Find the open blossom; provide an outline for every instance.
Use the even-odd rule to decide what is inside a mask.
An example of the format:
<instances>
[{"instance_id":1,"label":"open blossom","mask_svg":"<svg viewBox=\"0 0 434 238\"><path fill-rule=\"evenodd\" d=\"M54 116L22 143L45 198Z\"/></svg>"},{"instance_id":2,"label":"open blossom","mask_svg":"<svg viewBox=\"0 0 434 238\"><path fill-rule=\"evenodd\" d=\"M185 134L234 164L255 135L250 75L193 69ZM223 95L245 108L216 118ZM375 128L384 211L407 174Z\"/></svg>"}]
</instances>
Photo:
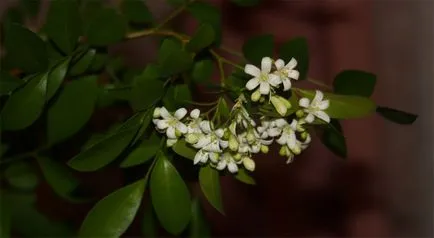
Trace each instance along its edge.
<instances>
[{"instance_id":1,"label":"open blossom","mask_svg":"<svg viewBox=\"0 0 434 238\"><path fill-rule=\"evenodd\" d=\"M238 172L238 167L237 163L235 159L230 153L227 152L222 154L221 155L219 159L220 159L216 167L217 170L223 170L227 168L230 171L228 172L234 173ZM240 162L242 162L241 160Z\"/></svg>"},{"instance_id":2,"label":"open blossom","mask_svg":"<svg viewBox=\"0 0 434 238\"><path fill-rule=\"evenodd\" d=\"M153 121L159 131L164 133L165 132L168 139L166 143L169 147L175 144L181 135L187 133L187 126L183 123L181 121L187 113L187 109L183 108L178 109L173 115L169 113L165 107L160 108L156 109L158 113L154 111L154 115L162 117L162 119L154 119Z\"/></svg>"},{"instance_id":3,"label":"open blossom","mask_svg":"<svg viewBox=\"0 0 434 238\"><path fill-rule=\"evenodd\" d=\"M249 90L253 90L259 86L259 91L262 95L266 95L270 93L270 87L277 87L281 82L279 76L271 73L272 65L272 59L269 57L263 57L261 63L261 69L260 69L253 65L249 64L245 65L245 73L254 77L247 82L246 87Z\"/></svg>"},{"instance_id":4,"label":"open blossom","mask_svg":"<svg viewBox=\"0 0 434 238\"><path fill-rule=\"evenodd\" d=\"M188 133L202 133L202 131L200 127L200 123L202 122L202 118L198 117L200 116L200 111L199 109L195 109L190 112L191 121L187 124Z\"/></svg>"},{"instance_id":5,"label":"open blossom","mask_svg":"<svg viewBox=\"0 0 434 238\"><path fill-rule=\"evenodd\" d=\"M329 100L323 100L324 95L321 91L317 90L316 89L316 93L314 97L311 102L308 98L301 98L299 102L299 105L304 108L303 111L307 113L307 115L305 119L306 122L311 123L314 121L315 117L316 117L324 121L329 123L330 121L330 117L323 111L326 110L329 106Z\"/></svg>"},{"instance_id":6,"label":"open blossom","mask_svg":"<svg viewBox=\"0 0 434 238\"><path fill-rule=\"evenodd\" d=\"M285 65L284 61L281 59L276 60L275 65L277 70L273 73L279 76L284 88L283 90L286 91L290 89L291 87L291 83L290 79L298 80L299 76L299 72L294 68L297 66L297 62L295 58L291 58L291 60Z\"/></svg>"}]
</instances>

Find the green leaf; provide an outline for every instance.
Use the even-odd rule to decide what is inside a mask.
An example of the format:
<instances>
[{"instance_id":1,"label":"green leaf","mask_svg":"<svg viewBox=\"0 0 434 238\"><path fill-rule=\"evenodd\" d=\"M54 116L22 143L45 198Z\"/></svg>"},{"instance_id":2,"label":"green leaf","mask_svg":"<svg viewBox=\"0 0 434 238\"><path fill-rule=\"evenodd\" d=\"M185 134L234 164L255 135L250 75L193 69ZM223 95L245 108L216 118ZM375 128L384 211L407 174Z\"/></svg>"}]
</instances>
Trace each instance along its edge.
<instances>
[{"instance_id":1,"label":"green leaf","mask_svg":"<svg viewBox=\"0 0 434 238\"><path fill-rule=\"evenodd\" d=\"M181 48L179 46L174 40L170 39L165 39L160 48L158 56L158 60L159 66L161 70L160 72L162 77L166 77L177 74L181 73L187 70L193 65L193 61L192 56Z\"/></svg>"},{"instance_id":2,"label":"green leaf","mask_svg":"<svg viewBox=\"0 0 434 238\"><path fill-rule=\"evenodd\" d=\"M68 75L75 76L85 73L92 65L96 54L96 50L95 49L91 49L85 53L71 68Z\"/></svg>"},{"instance_id":3,"label":"green leaf","mask_svg":"<svg viewBox=\"0 0 434 238\"><path fill-rule=\"evenodd\" d=\"M0 160L4 154L9 150L9 146L6 144L1 144L0 142Z\"/></svg>"},{"instance_id":4,"label":"green leaf","mask_svg":"<svg viewBox=\"0 0 434 238\"><path fill-rule=\"evenodd\" d=\"M123 13L127 18L130 22L137 23L148 23L153 21L152 15L148 8L143 0L122 0L121 7Z\"/></svg>"},{"instance_id":5,"label":"green leaf","mask_svg":"<svg viewBox=\"0 0 434 238\"><path fill-rule=\"evenodd\" d=\"M133 138L137 132L137 128L133 129L124 130L115 134L109 136L105 138L79 154L74 157L68 161L68 165L74 169L80 171L84 172L91 171L95 171L107 165L119 156L120 153L126 148Z\"/></svg>"},{"instance_id":6,"label":"green leaf","mask_svg":"<svg viewBox=\"0 0 434 238\"><path fill-rule=\"evenodd\" d=\"M235 180L236 179L244 183L251 185L255 185L256 183L253 177L252 178L244 168L240 168L235 176Z\"/></svg>"},{"instance_id":7,"label":"green leaf","mask_svg":"<svg viewBox=\"0 0 434 238\"><path fill-rule=\"evenodd\" d=\"M6 25L13 23L22 24L23 22L23 16L19 8L15 7L11 6L13 7L9 7L5 14L5 15L2 20L5 26Z\"/></svg>"},{"instance_id":8,"label":"green leaf","mask_svg":"<svg viewBox=\"0 0 434 238\"><path fill-rule=\"evenodd\" d=\"M146 131L151 123L151 121L153 118L153 114L155 107L152 107L147 110L142 118L141 122L139 124L139 129L132 143L133 144L134 144L141 139L142 139ZM149 140L156 141L154 140L159 140L159 137L155 134L157 133L154 129L154 132L149 139Z\"/></svg>"},{"instance_id":9,"label":"green leaf","mask_svg":"<svg viewBox=\"0 0 434 238\"><path fill-rule=\"evenodd\" d=\"M340 124L339 121L335 120L331 120L330 124L328 124L321 138L322 143L328 148L335 154L340 157L345 158L347 157L347 150L345 138L342 133L342 129Z\"/></svg>"},{"instance_id":10,"label":"green leaf","mask_svg":"<svg viewBox=\"0 0 434 238\"><path fill-rule=\"evenodd\" d=\"M215 113L218 113L219 120L224 121L229 118L230 114L230 110L224 97L220 97L217 106L217 112Z\"/></svg>"},{"instance_id":11,"label":"green leaf","mask_svg":"<svg viewBox=\"0 0 434 238\"><path fill-rule=\"evenodd\" d=\"M285 63L289 62L294 57L297 61L296 71L297 69L300 73L299 80L303 80L306 79L309 66L309 53L307 39L301 37L295 38L288 41L282 44L279 49L279 57L285 61Z\"/></svg>"},{"instance_id":12,"label":"green leaf","mask_svg":"<svg viewBox=\"0 0 434 238\"><path fill-rule=\"evenodd\" d=\"M64 53L69 54L73 52L76 46L82 30L81 25L81 21L79 13L78 5L77 1L73 0L57 0L55 1L51 1L50 4L46 22L44 30L47 35Z\"/></svg>"},{"instance_id":13,"label":"green leaf","mask_svg":"<svg viewBox=\"0 0 434 238\"><path fill-rule=\"evenodd\" d=\"M335 93L345 95L354 95L359 96L370 97L374 90L376 82L376 75L367 72L356 70L346 70L339 73L335 78L333 84L334 89Z\"/></svg>"},{"instance_id":14,"label":"green leaf","mask_svg":"<svg viewBox=\"0 0 434 238\"><path fill-rule=\"evenodd\" d=\"M213 61L208 59L204 59L206 60L202 60L195 62L193 67L192 74L192 78L195 83L202 83L210 81L211 78L213 73L214 68Z\"/></svg>"},{"instance_id":15,"label":"green leaf","mask_svg":"<svg viewBox=\"0 0 434 238\"><path fill-rule=\"evenodd\" d=\"M38 177L31 165L27 163L23 162L16 162L7 167L8 168L4 171L4 175L8 183L13 187L23 190L31 190L35 189L39 182Z\"/></svg>"},{"instance_id":16,"label":"green leaf","mask_svg":"<svg viewBox=\"0 0 434 238\"><path fill-rule=\"evenodd\" d=\"M79 232L79 237L120 237L127 229L133 221L140 206L145 188L146 181L143 179L122 188L110 194L98 202L90 211L81 225Z\"/></svg>"},{"instance_id":17,"label":"green leaf","mask_svg":"<svg viewBox=\"0 0 434 238\"><path fill-rule=\"evenodd\" d=\"M193 160L197 152L196 150L188 145L184 139L180 139L182 140L178 140L172 147L172 150L177 154L185 158Z\"/></svg>"},{"instance_id":18,"label":"green leaf","mask_svg":"<svg viewBox=\"0 0 434 238\"><path fill-rule=\"evenodd\" d=\"M141 146L137 148L132 152L129 155L121 164L120 167L123 168L131 167L145 163L152 159L160 148L158 137L156 141L154 137L150 139L144 141Z\"/></svg>"},{"instance_id":19,"label":"green leaf","mask_svg":"<svg viewBox=\"0 0 434 238\"><path fill-rule=\"evenodd\" d=\"M9 207L6 201L3 200L5 199L1 199L0 202L0 207L1 211L0 216L0 237L5 238L10 238L11 236L11 212Z\"/></svg>"},{"instance_id":20,"label":"green leaf","mask_svg":"<svg viewBox=\"0 0 434 238\"><path fill-rule=\"evenodd\" d=\"M130 103L133 109L137 111L148 107L162 97L162 93L164 92L164 82L158 79L159 74L155 66L148 66L141 75L138 76L134 79L133 86L131 93L131 99Z\"/></svg>"},{"instance_id":21,"label":"green leaf","mask_svg":"<svg viewBox=\"0 0 434 238\"><path fill-rule=\"evenodd\" d=\"M192 99L191 93L189 88L187 84L177 84L179 85L172 86L169 88L166 94L163 99L164 105L168 110L173 110L173 111L181 107L188 105Z\"/></svg>"},{"instance_id":22,"label":"green leaf","mask_svg":"<svg viewBox=\"0 0 434 238\"><path fill-rule=\"evenodd\" d=\"M112 44L120 41L125 36L127 29L127 21L122 16L117 13L115 9L107 8L103 8L97 10L94 15L90 18L87 26L85 32L89 44L99 46L104 46Z\"/></svg>"},{"instance_id":23,"label":"green leaf","mask_svg":"<svg viewBox=\"0 0 434 238\"><path fill-rule=\"evenodd\" d=\"M221 213L224 214L224 212L222 200L220 190L220 178L219 173L216 169L212 168L209 166L205 166L200 169L199 174L199 181L201 189L203 193L211 205L217 210Z\"/></svg>"},{"instance_id":24,"label":"green leaf","mask_svg":"<svg viewBox=\"0 0 434 238\"><path fill-rule=\"evenodd\" d=\"M165 230L174 235L178 235L185 229L189 222L191 216L190 212L191 206L191 201L188 189L182 178L177 171L164 154L160 154L151 175L150 186L150 192L153 206L160 223L165 229Z\"/></svg>"},{"instance_id":25,"label":"green leaf","mask_svg":"<svg viewBox=\"0 0 434 238\"><path fill-rule=\"evenodd\" d=\"M48 184L49 184L55 193L61 197L69 201L75 202L80 201L78 198L73 198L72 194L79 184L79 181L75 178L71 172L65 165L58 162L50 158L46 157L38 156L37 159L43 175Z\"/></svg>"},{"instance_id":26,"label":"green leaf","mask_svg":"<svg viewBox=\"0 0 434 238\"><path fill-rule=\"evenodd\" d=\"M365 97L356 96L342 95L328 93L324 93L324 100L328 99L330 106L325 111L331 118L342 119L350 119L363 117L375 112L376 106L374 102L370 99ZM315 91L300 90L296 90L301 92L304 96L312 100L315 94Z\"/></svg>"},{"instance_id":27,"label":"green leaf","mask_svg":"<svg viewBox=\"0 0 434 238\"><path fill-rule=\"evenodd\" d=\"M87 122L90 119L94 109L97 93L97 76L88 76L77 80L73 81L65 86L65 87L58 99L48 111L48 120L47 131L49 144L54 144L62 141L77 133Z\"/></svg>"},{"instance_id":28,"label":"green leaf","mask_svg":"<svg viewBox=\"0 0 434 238\"><path fill-rule=\"evenodd\" d=\"M6 52L7 52L4 60L8 63L9 66L18 68L28 73L32 73L44 71L48 68L48 59L46 49L46 45L38 35L18 24L14 23L6 26L4 34L4 47Z\"/></svg>"},{"instance_id":29,"label":"green leaf","mask_svg":"<svg viewBox=\"0 0 434 238\"><path fill-rule=\"evenodd\" d=\"M109 58L107 54L100 53L96 53L94 58L93 60L89 66L88 70L93 72L102 70L106 64L109 60Z\"/></svg>"},{"instance_id":30,"label":"green leaf","mask_svg":"<svg viewBox=\"0 0 434 238\"><path fill-rule=\"evenodd\" d=\"M274 38L272 35L268 34L263 34L265 35L258 35L250 38L244 42L242 49L242 51L246 59L250 61L251 63L260 67L262 58L264 57L268 57L273 58L274 46Z\"/></svg>"},{"instance_id":31,"label":"green leaf","mask_svg":"<svg viewBox=\"0 0 434 238\"><path fill-rule=\"evenodd\" d=\"M200 238L211 237L211 234L209 226L206 221L206 217L205 217L201 208L200 202L198 198L194 198L192 202L191 215L191 219L189 233L189 237L194 238Z\"/></svg>"},{"instance_id":32,"label":"green leaf","mask_svg":"<svg viewBox=\"0 0 434 238\"><path fill-rule=\"evenodd\" d=\"M219 9L212 5L206 2L199 2L197 1L192 3L187 6L187 11L202 24L207 24L213 27L215 35L214 40L215 44L218 45L221 43L221 37L222 33L221 24L221 14Z\"/></svg>"},{"instance_id":33,"label":"green leaf","mask_svg":"<svg viewBox=\"0 0 434 238\"><path fill-rule=\"evenodd\" d=\"M261 0L230 0L234 3L239 6L244 7L250 7L255 6L261 3Z\"/></svg>"},{"instance_id":34,"label":"green leaf","mask_svg":"<svg viewBox=\"0 0 434 238\"><path fill-rule=\"evenodd\" d=\"M42 0L20 0L20 4L23 9L26 13L32 17L34 17L38 15L40 9L41 1Z\"/></svg>"},{"instance_id":35,"label":"green leaf","mask_svg":"<svg viewBox=\"0 0 434 238\"><path fill-rule=\"evenodd\" d=\"M10 93L14 90L16 89L24 83L24 81L23 80L13 76L8 73L4 71L0 71L0 95L5 95Z\"/></svg>"},{"instance_id":36,"label":"green leaf","mask_svg":"<svg viewBox=\"0 0 434 238\"><path fill-rule=\"evenodd\" d=\"M37 76L33 78L29 79L25 86L17 90L10 96L5 105L1 113L1 117L2 129L7 130L20 130L25 128L29 126L39 117L42 112L45 103L47 79L47 72L46 74Z\"/></svg>"},{"instance_id":37,"label":"green leaf","mask_svg":"<svg viewBox=\"0 0 434 238\"><path fill-rule=\"evenodd\" d=\"M49 74L48 79L46 101L50 100L55 94L61 85L67 73L71 57L69 57L63 60L53 68Z\"/></svg>"},{"instance_id":38,"label":"green leaf","mask_svg":"<svg viewBox=\"0 0 434 238\"><path fill-rule=\"evenodd\" d=\"M152 206L151 202L146 201L145 204L146 204L142 223L142 235L145 237L150 237L148 238L154 237L158 237L157 225L158 225L157 221L156 221L154 212Z\"/></svg>"},{"instance_id":39,"label":"green leaf","mask_svg":"<svg viewBox=\"0 0 434 238\"><path fill-rule=\"evenodd\" d=\"M202 24L192 37L190 41L186 44L186 49L191 52L198 52L207 47L213 43L215 34L212 26L211 26L207 24Z\"/></svg>"},{"instance_id":40,"label":"green leaf","mask_svg":"<svg viewBox=\"0 0 434 238\"><path fill-rule=\"evenodd\" d=\"M414 114L386 107L382 107L381 106L377 107L376 112L384 118L390 121L394 122L398 124L412 124L416 120L418 116Z\"/></svg>"}]
</instances>

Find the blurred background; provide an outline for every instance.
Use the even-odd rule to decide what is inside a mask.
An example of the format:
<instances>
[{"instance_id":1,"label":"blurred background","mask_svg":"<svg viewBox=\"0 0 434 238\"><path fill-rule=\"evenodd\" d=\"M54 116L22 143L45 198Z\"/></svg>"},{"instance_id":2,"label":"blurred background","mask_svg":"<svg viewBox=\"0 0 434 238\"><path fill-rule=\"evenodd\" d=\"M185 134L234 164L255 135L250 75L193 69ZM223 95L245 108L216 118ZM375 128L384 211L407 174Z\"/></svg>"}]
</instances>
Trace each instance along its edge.
<instances>
[{"instance_id":1,"label":"blurred background","mask_svg":"<svg viewBox=\"0 0 434 238\"><path fill-rule=\"evenodd\" d=\"M213 233L217 236L371 237L433 237L433 129L434 29L434 0L263 0L259 8L238 8L226 0L211 0L223 13L223 44L239 51L244 40L256 34L269 33L275 35L277 45L292 37L303 36L308 38L311 58L310 77L331 84L335 75L343 69L358 69L372 72L377 75L377 85L374 98L378 104L418 114L418 120L412 126L401 126L387 122L376 116L359 120L345 121L344 126L349 155L346 161L339 160L318 141L302 155L289 165L274 152L268 155L257 158L256 186L247 186L229 178L223 178L222 184L226 216L222 216L206 203L206 215L212 225ZM135 66L144 66L153 59L157 42L153 39L138 39L112 47L113 54L123 55L126 61ZM60 220L66 216L77 217L77 223L84 217L71 215L75 212L62 207L62 202L52 198L51 202L45 202L41 210L57 210L49 213ZM162 0L147 0L148 5L157 17L164 18L172 9ZM174 26L181 31L192 32L196 24L187 16L181 15ZM36 29L42 23L49 1L44 0L38 16L27 22ZM2 0L0 4L0 10L4 14L8 6L15 2ZM192 184L198 194L200 189L197 184Z\"/></svg>"}]
</instances>

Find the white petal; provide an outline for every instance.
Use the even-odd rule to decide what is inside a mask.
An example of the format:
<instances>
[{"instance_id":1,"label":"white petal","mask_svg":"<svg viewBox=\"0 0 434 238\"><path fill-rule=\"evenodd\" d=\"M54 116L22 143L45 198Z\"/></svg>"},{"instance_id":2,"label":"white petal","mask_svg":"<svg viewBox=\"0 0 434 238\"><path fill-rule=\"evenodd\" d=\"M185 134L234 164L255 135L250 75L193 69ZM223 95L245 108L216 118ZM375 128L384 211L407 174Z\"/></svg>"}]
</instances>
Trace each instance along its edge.
<instances>
[{"instance_id":1,"label":"white petal","mask_svg":"<svg viewBox=\"0 0 434 238\"><path fill-rule=\"evenodd\" d=\"M328 108L329 106L329 100L326 100L319 102L317 106L322 110L324 110Z\"/></svg>"},{"instance_id":2,"label":"white petal","mask_svg":"<svg viewBox=\"0 0 434 238\"><path fill-rule=\"evenodd\" d=\"M221 162L220 160L216 167L217 170L221 170L225 169L226 165L226 161L225 160L221 160Z\"/></svg>"},{"instance_id":3,"label":"white petal","mask_svg":"<svg viewBox=\"0 0 434 238\"><path fill-rule=\"evenodd\" d=\"M152 120L155 125L157 125L159 123L157 122L161 120L159 119L154 119Z\"/></svg>"},{"instance_id":4,"label":"white petal","mask_svg":"<svg viewBox=\"0 0 434 238\"><path fill-rule=\"evenodd\" d=\"M307 98L301 98L299 101L299 106L306 108L308 108L310 104L310 100Z\"/></svg>"},{"instance_id":5,"label":"white petal","mask_svg":"<svg viewBox=\"0 0 434 238\"><path fill-rule=\"evenodd\" d=\"M296 67L297 65L297 60L295 58L291 58L291 60L286 64L285 68L290 69L292 69Z\"/></svg>"},{"instance_id":6,"label":"white petal","mask_svg":"<svg viewBox=\"0 0 434 238\"><path fill-rule=\"evenodd\" d=\"M271 145L273 141L272 139L270 140L261 140L261 143L264 145Z\"/></svg>"},{"instance_id":7,"label":"white petal","mask_svg":"<svg viewBox=\"0 0 434 238\"><path fill-rule=\"evenodd\" d=\"M303 143L304 144L309 144L311 141L311 137L308 133L306 139Z\"/></svg>"},{"instance_id":8,"label":"white petal","mask_svg":"<svg viewBox=\"0 0 434 238\"><path fill-rule=\"evenodd\" d=\"M196 154L194 158L193 164L195 165L199 163L202 159L202 158L204 155L203 151L201 150L199 150Z\"/></svg>"},{"instance_id":9,"label":"white petal","mask_svg":"<svg viewBox=\"0 0 434 238\"><path fill-rule=\"evenodd\" d=\"M305 120L306 122L311 123L315 120L313 119L315 119L313 114L309 113L306 117Z\"/></svg>"},{"instance_id":10,"label":"white petal","mask_svg":"<svg viewBox=\"0 0 434 238\"><path fill-rule=\"evenodd\" d=\"M175 128L173 127L168 127L166 131L166 134L169 139L176 139L177 137L176 138Z\"/></svg>"},{"instance_id":11,"label":"white petal","mask_svg":"<svg viewBox=\"0 0 434 238\"><path fill-rule=\"evenodd\" d=\"M282 81L284 88L284 89L282 90L287 91L291 88L291 81L288 79L286 78L282 80Z\"/></svg>"},{"instance_id":12,"label":"white petal","mask_svg":"<svg viewBox=\"0 0 434 238\"><path fill-rule=\"evenodd\" d=\"M204 147L203 148L204 150L212 152L221 152L219 144L219 141L217 140L215 140L213 141Z\"/></svg>"},{"instance_id":13,"label":"white petal","mask_svg":"<svg viewBox=\"0 0 434 238\"><path fill-rule=\"evenodd\" d=\"M199 109L195 109L191 111L190 114L190 115L193 119L197 119L200 115L200 110Z\"/></svg>"},{"instance_id":14,"label":"white petal","mask_svg":"<svg viewBox=\"0 0 434 238\"><path fill-rule=\"evenodd\" d=\"M260 86L260 90L261 94L265 95L269 94L270 88L270 86L268 82L261 82Z\"/></svg>"},{"instance_id":15,"label":"white petal","mask_svg":"<svg viewBox=\"0 0 434 238\"><path fill-rule=\"evenodd\" d=\"M240 154L241 153L247 153L249 151L249 147L247 145L243 144L241 145L240 145L238 150Z\"/></svg>"},{"instance_id":16,"label":"white petal","mask_svg":"<svg viewBox=\"0 0 434 238\"><path fill-rule=\"evenodd\" d=\"M269 57L263 57L261 61L261 69L262 73L270 73L272 66L272 59Z\"/></svg>"},{"instance_id":17,"label":"white petal","mask_svg":"<svg viewBox=\"0 0 434 238\"><path fill-rule=\"evenodd\" d=\"M260 150L260 145L253 145L251 148L250 152L253 153L258 153Z\"/></svg>"},{"instance_id":18,"label":"white petal","mask_svg":"<svg viewBox=\"0 0 434 238\"><path fill-rule=\"evenodd\" d=\"M193 147L198 148L202 148L209 144L211 142L211 138L208 136L204 136L200 138L199 139L197 143L193 145Z\"/></svg>"},{"instance_id":19,"label":"white petal","mask_svg":"<svg viewBox=\"0 0 434 238\"><path fill-rule=\"evenodd\" d=\"M229 143L228 141L220 140L220 147L224 149L228 147Z\"/></svg>"},{"instance_id":20,"label":"white petal","mask_svg":"<svg viewBox=\"0 0 434 238\"><path fill-rule=\"evenodd\" d=\"M298 122L296 121L298 120L293 119L290 125L290 127L294 130L296 130Z\"/></svg>"},{"instance_id":21,"label":"white petal","mask_svg":"<svg viewBox=\"0 0 434 238\"><path fill-rule=\"evenodd\" d=\"M179 121L176 125L176 129L180 131L180 132L184 134L187 133L188 129L186 125L180 122Z\"/></svg>"},{"instance_id":22,"label":"white petal","mask_svg":"<svg viewBox=\"0 0 434 238\"><path fill-rule=\"evenodd\" d=\"M165 107L161 107L160 109L160 113L161 117L165 118L163 119L167 119L171 118L171 115L170 114Z\"/></svg>"},{"instance_id":23,"label":"white petal","mask_svg":"<svg viewBox=\"0 0 434 238\"><path fill-rule=\"evenodd\" d=\"M259 84L259 79L256 77L251 79L247 82L246 87L248 90L252 90L256 88Z\"/></svg>"},{"instance_id":24,"label":"white petal","mask_svg":"<svg viewBox=\"0 0 434 238\"><path fill-rule=\"evenodd\" d=\"M209 158L213 163L217 163L219 155L220 154L214 153L209 153Z\"/></svg>"},{"instance_id":25,"label":"white petal","mask_svg":"<svg viewBox=\"0 0 434 238\"><path fill-rule=\"evenodd\" d=\"M222 129L217 129L215 132L215 133L219 138L223 137L224 133L224 130Z\"/></svg>"},{"instance_id":26,"label":"white petal","mask_svg":"<svg viewBox=\"0 0 434 238\"><path fill-rule=\"evenodd\" d=\"M257 77L261 74L261 70L255 66L250 64L247 64L245 67L244 71L245 73L255 77Z\"/></svg>"},{"instance_id":27,"label":"white petal","mask_svg":"<svg viewBox=\"0 0 434 238\"><path fill-rule=\"evenodd\" d=\"M285 145L287 141L287 136L286 135L282 135L279 139L276 140L277 143L281 145Z\"/></svg>"},{"instance_id":28,"label":"white petal","mask_svg":"<svg viewBox=\"0 0 434 238\"><path fill-rule=\"evenodd\" d=\"M316 104L320 102L321 100L322 102L323 97L323 93L321 91L317 90L316 89L316 93L312 101L312 103Z\"/></svg>"},{"instance_id":29,"label":"white petal","mask_svg":"<svg viewBox=\"0 0 434 238\"><path fill-rule=\"evenodd\" d=\"M282 119L278 119L274 121L277 127L282 127L286 125L287 125L287 124L286 120Z\"/></svg>"},{"instance_id":30,"label":"white petal","mask_svg":"<svg viewBox=\"0 0 434 238\"><path fill-rule=\"evenodd\" d=\"M299 78L299 72L296 70L290 70L287 75L287 77L291 78L295 80L298 80Z\"/></svg>"},{"instance_id":31,"label":"white petal","mask_svg":"<svg viewBox=\"0 0 434 238\"><path fill-rule=\"evenodd\" d=\"M315 114L315 116L328 123L330 122L330 117L323 111L316 111Z\"/></svg>"},{"instance_id":32,"label":"white petal","mask_svg":"<svg viewBox=\"0 0 434 238\"><path fill-rule=\"evenodd\" d=\"M269 77L269 81L268 79L269 84L270 84L275 87L281 83L281 80L279 76L274 74L271 74L267 77Z\"/></svg>"},{"instance_id":33,"label":"white petal","mask_svg":"<svg viewBox=\"0 0 434 238\"><path fill-rule=\"evenodd\" d=\"M200 127L203 132L206 133L210 133L211 131L211 126L209 121L201 121L200 123Z\"/></svg>"},{"instance_id":34,"label":"white petal","mask_svg":"<svg viewBox=\"0 0 434 238\"><path fill-rule=\"evenodd\" d=\"M262 133L268 128L264 127L261 126L257 128L257 131L260 133Z\"/></svg>"},{"instance_id":35,"label":"white petal","mask_svg":"<svg viewBox=\"0 0 434 238\"><path fill-rule=\"evenodd\" d=\"M166 143L167 147L170 147L174 145L177 141L177 139L167 139Z\"/></svg>"},{"instance_id":36,"label":"white petal","mask_svg":"<svg viewBox=\"0 0 434 238\"><path fill-rule=\"evenodd\" d=\"M297 141L295 133L290 133L288 136L287 144L290 149L292 149L296 147L297 143L296 143Z\"/></svg>"},{"instance_id":37,"label":"white petal","mask_svg":"<svg viewBox=\"0 0 434 238\"><path fill-rule=\"evenodd\" d=\"M282 69L285 65L284 61L281 59L279 59L275 61L275 65L277 69L278 70Z\"/></svg>"},{"instance_id":38,"label":"white petal","mask_svg":"<svg viewBox=\"0 0 434 238\"><path fill-rule=\"evenodd\" d=\"M268 135L272 137L275 137L280 135L281 133L281 129L277 128L272 128L268 130Z\"/></svg>"},{"instance_id":39,"label":"white petal","mask_svg":"<svg viewBox=\"0 0 434 238\"><path fill-rule=\"evenodd\" d=\"M202 156L200 162L202 163L206 163L207 162L210 155L210 153L208 152L204 152L204 156Z\"/></svg>"},{"instance_id":40,"label":"white petal","mask_svg":"<svg viewBox=\"0 0 434 238\"><path fill-rule=\"evenodd\" d=\"M157 128L161 130L163 130L167 128L168 128L169 124L168 124L167 120L166 120L162 119L164 120L158 120L157 123Z\"/></svg>"},{"instance_id":41,"label":"white petal","mask_svg":"<svg viewBox=\"0 0 434 238\"><path fill-rule=\"evenodd\" d=\"M185 108L181 108L177 110L176 110L175 114L174 114L177 119L180 120L187 114L187 110Z\"/></svg>"},{"instance_id":42,"label":"white petal","mask_svg":"<svg viewBox=\"0 0 434 238\"><path fill-rule=\"evenodd\" d=\"M228 166L228 170L232 173L234 173L238 172L238 166L232 161L230 161L227 166Z\"/></svg>"}]
</instances>

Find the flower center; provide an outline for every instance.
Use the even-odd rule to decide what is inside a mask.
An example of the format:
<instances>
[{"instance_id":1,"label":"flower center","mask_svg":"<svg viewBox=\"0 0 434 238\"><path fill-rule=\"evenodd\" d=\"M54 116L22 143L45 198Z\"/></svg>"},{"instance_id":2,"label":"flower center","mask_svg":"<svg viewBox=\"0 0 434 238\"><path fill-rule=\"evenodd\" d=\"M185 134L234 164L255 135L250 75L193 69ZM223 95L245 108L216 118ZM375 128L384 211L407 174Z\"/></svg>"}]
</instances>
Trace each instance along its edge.
<instances>
[{"instance_id":1,"label":"flower center","mask_svg":"<svg viewBox=\"0 0 434 238\"><path fill-rule=\"evenodd\" d=\"M261 73L260 78L259 76L260 81L268 82L266 81L268 81L268 75L264 73Z\"/></svg>"}]
</instances>

